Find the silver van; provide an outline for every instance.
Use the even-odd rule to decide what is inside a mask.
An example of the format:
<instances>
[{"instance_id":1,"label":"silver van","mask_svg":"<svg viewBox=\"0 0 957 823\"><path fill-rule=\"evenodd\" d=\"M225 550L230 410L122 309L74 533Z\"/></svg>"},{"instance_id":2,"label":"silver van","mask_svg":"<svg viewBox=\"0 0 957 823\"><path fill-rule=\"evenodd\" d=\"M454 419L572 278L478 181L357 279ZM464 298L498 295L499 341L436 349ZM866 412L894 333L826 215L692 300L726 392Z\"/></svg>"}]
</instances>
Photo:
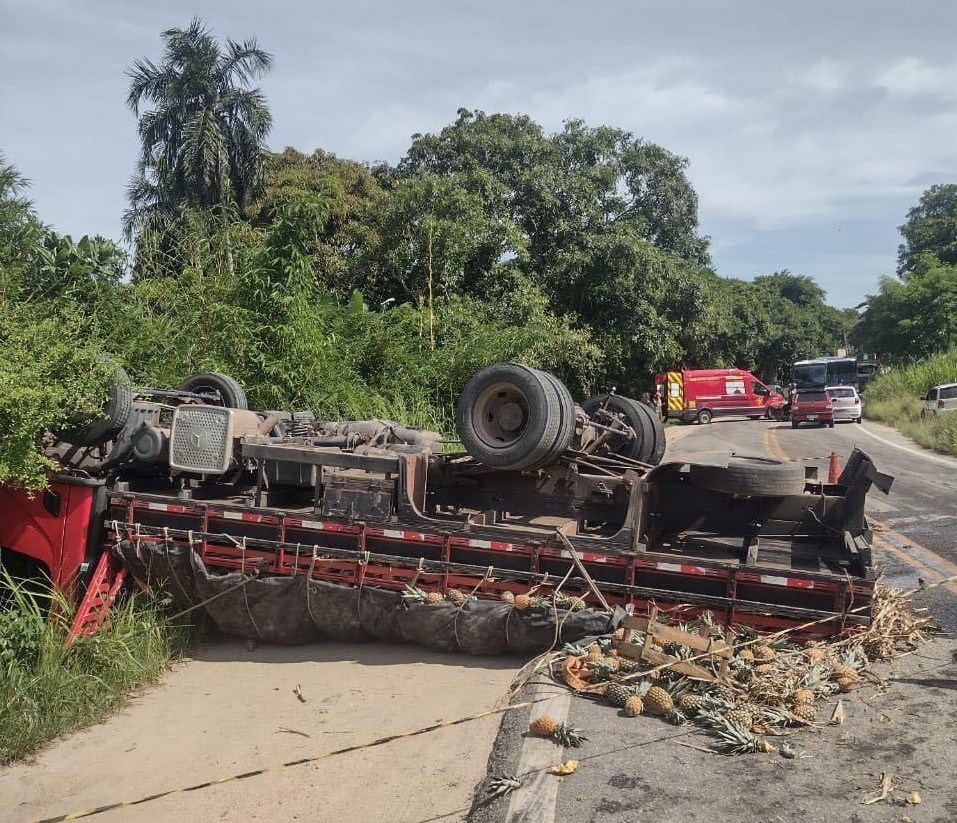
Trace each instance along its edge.
<instances>
[{"instance_id":1,"label":"silver van","mask_svg":"<svg viewBox=\"0 0 957 823\"><path fill-rule=\"evenodd\" d=\"M929 390L923 402L921 417L932 417L948 412L957 411L957 382L935 386Z\"/></svg>"}]
</instances>

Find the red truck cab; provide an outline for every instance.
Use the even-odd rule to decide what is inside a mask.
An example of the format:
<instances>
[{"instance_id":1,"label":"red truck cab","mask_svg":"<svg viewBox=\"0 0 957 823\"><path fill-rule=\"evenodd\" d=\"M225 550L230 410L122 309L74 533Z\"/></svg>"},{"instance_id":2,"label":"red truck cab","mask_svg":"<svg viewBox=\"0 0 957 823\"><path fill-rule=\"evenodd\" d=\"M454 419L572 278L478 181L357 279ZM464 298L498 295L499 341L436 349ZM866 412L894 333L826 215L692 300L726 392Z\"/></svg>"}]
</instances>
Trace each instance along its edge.
<instances>
[{"instance_id":1,"label":"red truck cab","mask_svg":"<svg viewBox=\"0 0 957 823\"><path fill-rule=\"evenodd\" d=\"M834 427L834 410L827 392L823 389L800 389L793 393L791 399L791 424L793 428L798 428L801 423L815 423L822 426Z\"/></svg>"},{"instance_id":2,"label":"red truck cab","mask_svg":"<svg viewBox=\"0 0 957 823\"><path fill-rule=\"evenodd\" d=\"M673 371L656 376L656 385L663 398L663 405L666 418L675 418L684 423L696 422L709 424L714 417L733 416L746 416L752 419L775 416L782 410L785 402L783 395L763 382L749 371L735 368Z\"/></svg>"}]
</instances>

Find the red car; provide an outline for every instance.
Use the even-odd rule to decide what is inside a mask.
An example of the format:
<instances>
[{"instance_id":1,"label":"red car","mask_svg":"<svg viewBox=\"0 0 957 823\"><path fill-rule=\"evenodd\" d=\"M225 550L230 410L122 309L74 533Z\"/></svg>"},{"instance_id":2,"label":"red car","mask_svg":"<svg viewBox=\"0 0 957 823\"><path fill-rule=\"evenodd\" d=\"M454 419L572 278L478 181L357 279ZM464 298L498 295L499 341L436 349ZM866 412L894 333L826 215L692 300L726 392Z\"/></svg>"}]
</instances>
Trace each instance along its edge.
<instances>
[{"instance_id":1,"label":"red car","mask_svg":"<svg viewBox=\"0 0 957 823\"><path fill-rule=\"evenodd\" d=\"M792 395L791 402L791 423L793 428L797 428L802 423L816 423L823 426L834 427L834 411L827 392L823 389L815 389L811 390L799 390Z\"/></svg>"}]
</instances>

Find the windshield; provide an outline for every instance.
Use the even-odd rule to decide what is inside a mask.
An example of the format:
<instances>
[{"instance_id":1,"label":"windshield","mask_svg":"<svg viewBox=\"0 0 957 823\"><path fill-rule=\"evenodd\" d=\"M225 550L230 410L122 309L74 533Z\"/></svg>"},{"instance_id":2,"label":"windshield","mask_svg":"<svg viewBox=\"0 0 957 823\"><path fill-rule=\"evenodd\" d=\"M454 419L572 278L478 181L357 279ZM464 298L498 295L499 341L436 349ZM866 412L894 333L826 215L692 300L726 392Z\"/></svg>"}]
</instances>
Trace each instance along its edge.
<instances>
[{"instance_id":1,"label":"windshield","mask_svg":"<svg viewBox=\"0 0 957 823\"><path fill-rule=\"evenodd\" d=\"M823 363L809 363L805 364L796 364L793 369L793 380L797 389L819 386L823 386L827 384L827 366Z\"/></svg>"}]
</instances>

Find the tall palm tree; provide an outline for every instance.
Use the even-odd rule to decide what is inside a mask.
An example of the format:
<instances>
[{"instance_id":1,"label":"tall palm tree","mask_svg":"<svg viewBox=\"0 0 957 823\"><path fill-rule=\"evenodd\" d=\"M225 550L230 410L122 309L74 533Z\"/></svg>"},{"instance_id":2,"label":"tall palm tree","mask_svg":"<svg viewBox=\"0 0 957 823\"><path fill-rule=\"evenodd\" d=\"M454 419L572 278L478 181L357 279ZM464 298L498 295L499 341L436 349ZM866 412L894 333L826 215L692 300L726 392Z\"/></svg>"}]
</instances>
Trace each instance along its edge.
<instances>
[{"instance_id":1,"label":"tall palm tree","mask_svg":"<svg viewBox=\"0 0 957 823\"><path fill-rule=\"evenodd\" d=\"M195 17L186 29L172 28L161 34L166 50L159 66L148 59L137 60L127 73L131 80L127 104L139 119L138 130L142 145L137 171L128 188L129 207L124 216L124 230L129 240L144 230L161 230L169 226L183 207L237 206L242 210L263 191L265 140L273 122L263 92L249 85L271 68L272 56L260 49L254 37L239 43L227 38L224 50L203 22Z\"/></svg>"}]
</instances>

